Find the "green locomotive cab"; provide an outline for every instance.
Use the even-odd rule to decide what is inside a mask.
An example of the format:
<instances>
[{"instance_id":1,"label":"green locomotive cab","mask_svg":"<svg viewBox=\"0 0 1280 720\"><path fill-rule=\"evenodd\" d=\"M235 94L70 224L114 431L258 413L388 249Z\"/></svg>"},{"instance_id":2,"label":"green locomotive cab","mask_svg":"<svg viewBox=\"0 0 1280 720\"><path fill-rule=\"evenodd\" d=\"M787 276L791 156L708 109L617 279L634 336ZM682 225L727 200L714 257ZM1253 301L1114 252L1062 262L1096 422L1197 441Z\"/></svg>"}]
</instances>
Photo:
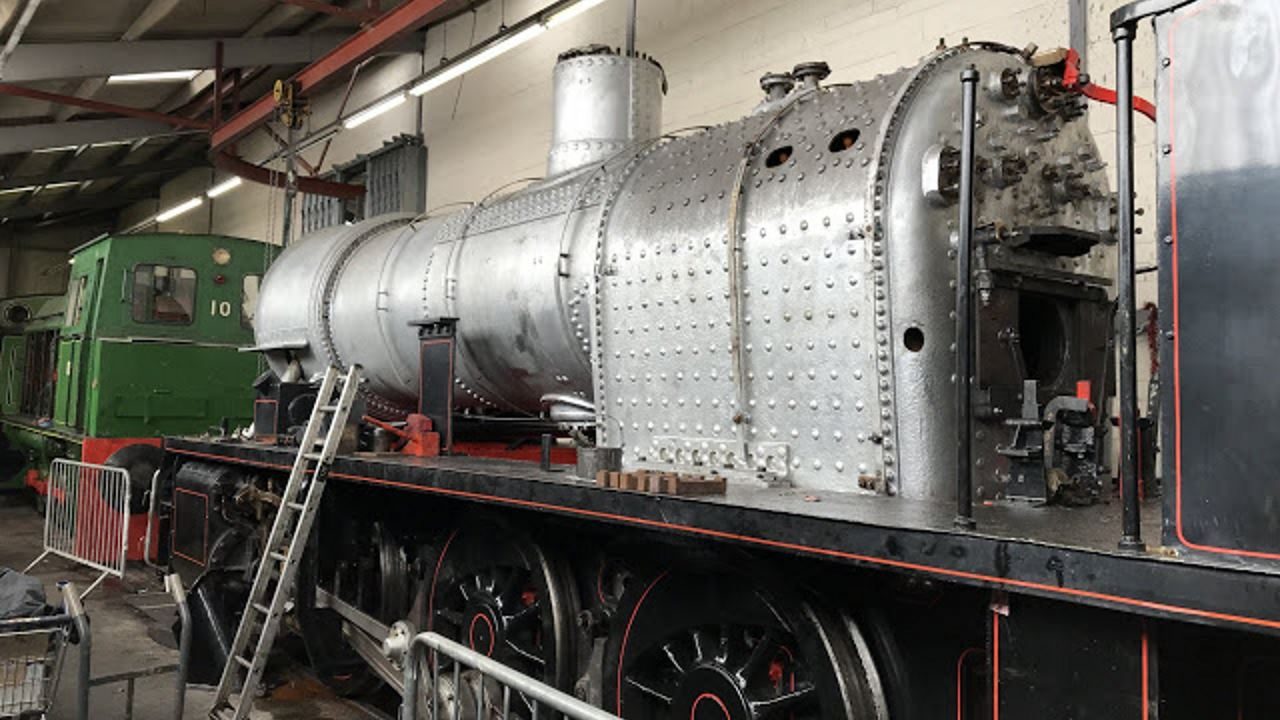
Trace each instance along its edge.
<instances>
[{"instance_id":1,"label":"green locomotive cab","mask_svg":"<svg viewBox=\"0 0 1280 720\"><path fill-rule=\"evenodd\" d=\"M220 426L233 427L250 423L253 397L252 382L259 369L257 355L238 351L253 344L252 324L259 283L269 260L269 246L256 241L221 236L154 233L102 237L73 250L64 312L49 311L26 322L21 334L0 339L0 360L3 364L4 397L0 399L0 427L9 445L2 482L25 484L42 493L49 463L56 457L129 465L134 505L137 512L159 454L159 438L166 434L201 434Z\"/></svg>"}]
</instances>

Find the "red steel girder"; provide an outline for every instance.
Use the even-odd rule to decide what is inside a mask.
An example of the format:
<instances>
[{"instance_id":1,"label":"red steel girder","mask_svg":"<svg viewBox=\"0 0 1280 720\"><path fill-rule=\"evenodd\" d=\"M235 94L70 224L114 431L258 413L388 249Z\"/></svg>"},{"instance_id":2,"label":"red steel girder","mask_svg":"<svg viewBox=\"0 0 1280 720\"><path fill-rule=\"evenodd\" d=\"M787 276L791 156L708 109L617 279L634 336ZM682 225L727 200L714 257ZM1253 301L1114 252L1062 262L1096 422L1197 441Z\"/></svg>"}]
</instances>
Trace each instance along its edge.
<instances>
[{"instance_id":1,"label":"red steel girder","mask_svg":"<svg viewBox=\"0 0 1280 720\"><path fill-rule=\"evenodd\" d=\"M375 19L381 14L375 10L365 9L349 9L341 6L330 4L321 0L278 0L282 3L297 6L312 11L361 22L367 22Z\"/></svg>"},{"instance_id":2,"label":"red steel girder","mask_svg":"<svg viewBox=\"0 0 1280 720\"><path fill-rule=\"evenodd\" d=\"M214 152L212 156L213 164L218 168L250 181L274 187L286 187L286 173L252 164L227 152ZM348 199L363 197L365 186L333 182L310 177L301 176L296 179L297 190L306 193Z\"/></svg>"},{"instance_id":3,"label":"red steel girder","mask_svg":"<svg viewBox=\"0 0 1280 720\"><path fill-rule=\"evenodd\" d=\"M299 93L304 94L373 54L388 43L419 28L426 23L430 13L442 5L447 0L407 0L384 14L322 57L298 72L292 79ZM268 93L225 122L211 133L211 149L217 151L241 138L271 118L275 108L274 98Z\"/></svg>"},{"instance_id":4,"label":"red steel girder","mask_svg":"<svg viewBox=\"0 0 1280 720\"><path fill-rule=\"evenodd\" d=\"M154 121L185 129L206 130L210 127L209 123L192 118L162 113L135 107L119 105L80 97L48 92L8 83L0 83L0 94L22 97L82 108L93 111Z\"/></svg>"}]
</instances>

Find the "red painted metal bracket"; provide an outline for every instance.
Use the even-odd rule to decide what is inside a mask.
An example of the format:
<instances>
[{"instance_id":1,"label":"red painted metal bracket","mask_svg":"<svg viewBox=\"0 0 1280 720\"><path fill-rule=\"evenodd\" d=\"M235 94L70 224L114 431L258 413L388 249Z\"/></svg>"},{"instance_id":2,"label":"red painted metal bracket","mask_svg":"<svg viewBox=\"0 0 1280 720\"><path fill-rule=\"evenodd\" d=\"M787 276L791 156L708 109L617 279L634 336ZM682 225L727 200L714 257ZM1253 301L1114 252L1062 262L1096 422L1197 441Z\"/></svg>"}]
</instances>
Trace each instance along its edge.
<instances>
[{"instance_id":1,"label":"red painted metal bracket","mask_svg":"<svg viewBox=\"0 0 1280 720\"><path fill-rule=\"evenodd\" d=\"M1114 105L1117 99L1116 91L1087 81L1087 75L1083 75L1079 70L1080 58L1079 53L1073 49L1068 49L1065 61L1065 67L1063 75L1063 88L1077 92L1094 101ZM1153 103L1141 97L1135 95L1133 100L1134 110L1152 121L1156 121L1156 108Z\"/></svg>"}]
</instances>

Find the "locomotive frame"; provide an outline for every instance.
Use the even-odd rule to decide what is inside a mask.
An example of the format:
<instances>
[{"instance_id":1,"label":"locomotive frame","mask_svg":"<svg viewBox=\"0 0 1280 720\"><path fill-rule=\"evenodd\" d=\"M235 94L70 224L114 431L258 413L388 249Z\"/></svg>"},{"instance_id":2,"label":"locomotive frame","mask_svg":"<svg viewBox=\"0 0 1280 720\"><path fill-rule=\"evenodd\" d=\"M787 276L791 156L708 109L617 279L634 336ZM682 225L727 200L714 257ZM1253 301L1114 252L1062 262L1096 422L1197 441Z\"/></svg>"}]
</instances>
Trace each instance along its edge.
<instances>
[{"instance_id":1,"label":"locomotive frame","mask_svg":"<svg viewBox=\"0 0 1280 720\"><path fill-rule=\"evenodd\" d=\"M1271 454L1265 443L1249 446L1259 457L1246 477L1201 476L1195 492L1246 490L1257 510L1226 515L1220 507L1181 507L1176 499L1141 498L1137 473L1132 309L1133 202L1119 202L1121 329L1119 343L1124 475L1119 502L1082 508L980 502L971 508L976 530L956 526L956 506L944 498L849 494L824 489L730 483L723 497L692 497L609 487L560 467L480 457L343 452L328 469L329 487L297 612L304 648L322 675L349 678L352 667L377 666L368 631L408 617L424 630L436 623L553 684L630 718L681 715L753 719L799 712L802 717L1204 718L1232 711L1240 718L1269 717L1280 704L1280 691L1271 680L1280 663L1280 568L1257 545L1204 553L1169 527L1170 507L1209 528L1232 519L1238 542L1268 542L1270 487L1261 481ZM250 442L168 437L164 477L198 499L170 501L172 563L184 573L233 581L195 583L193 593L210 628L235 617L235 577L251 564L254 527L211 509L262 502L293 463L292 449ZM1113 14L1120 113L1132 117L1131 42L1139 20L1154 15L1162 44L1175 21L1185 36L1216 32L1245 16L1274 22L1277 12L1251 0L1142 1ZM1200 227L1184 240L1183 271L1205 270L1194 243L1232 242L1225 230ZM1132 189L1132 125L1120 121L1121 198ZM1161 130L1169 131L1170 113L1197 99L1171 93L1160 106ZM181 502L204 503L203 524L180 526ZM1242 200L1252 219L1275 213L1249 197ZM1162 229L1171 217L1170 188L1163 184ZM203 638L210 664L220 663L216 638ZM1165 529L1163 547L1147 551L1140 543ZM1245 432L1241 418L1219 416L1226 429ZM1245 390L1273 399L1276 389L1254 384ZM1177 458L1165 454L1165 478L1175 477ZM1254 242L1251 263L1275 253ZM1223 369L1231 360L1199 347ZM513 623L540 621L533 636ZM1216 452L1230 452L1230 443L1216 435ZM1202 137L1198 152L1212 153L1211 137ZM1162 256L1162 291L1171 282Z\"/></svg>"}]
</instances>

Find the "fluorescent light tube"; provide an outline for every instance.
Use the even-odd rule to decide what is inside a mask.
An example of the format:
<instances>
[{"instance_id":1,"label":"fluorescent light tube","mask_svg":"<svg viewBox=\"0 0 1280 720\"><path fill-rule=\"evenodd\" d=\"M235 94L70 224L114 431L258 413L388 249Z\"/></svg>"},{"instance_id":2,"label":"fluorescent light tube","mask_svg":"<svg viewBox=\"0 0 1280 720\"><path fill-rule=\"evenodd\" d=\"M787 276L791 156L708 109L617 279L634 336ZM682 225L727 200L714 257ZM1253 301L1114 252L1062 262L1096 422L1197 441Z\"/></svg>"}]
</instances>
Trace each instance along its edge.
<instances>
[{"instance_id":1,"label":"fluorescent light tube","mask_svg":"<svg viewBox=\"0 0 1280 720\"><path fill-rule=\"evenodd\" d=\"M196 196L180 204L170 208L158 214L155 219L156 223L165 222L181 215L201 205L204 197Z\"/></svg>"},{"instance_id":2,"label":"fluorescent light tube","mask_svg":"<svg viewBox=\"0 0 1280 720\"><path fill-rule=\"evenodd\" d=\"M536 24L525 28L498 41L484 50L461 61L450 65L411 88L409 92L416 96L420 96L463 75L468 72L539 35L547 29L542 25Z\"/></svg>"},{"instance_id":3,"label":"fluorescent light tube","mask_svg":"<svg viewBox=\"0 0 1280 720\"><path fill-rule=\"evenodd\" d=\"M350 116L343 121L344 128L352 129L403 104L406 100L406 96L403 92L399 92Z\"/></svg>"},{"instance_id":4,"label":"fluorescent light tube","mask_svg":"<svg viewBox=\"0 0 1280 720\"><path fill-rule=\"evenodd\" d=\"M234 176L214 186L207 191L207 196L212 199L220 196L234 189L242 184L242 179L238 176Z\"/></svg>"},{"instance_id":5,"label":"fluorescent light tube","mask_svg":"<svg viewBox=\"0 0 1280 720\"><path fill-rule=\"evenodd\" d=\"M107 84L125 84L161 82L189 81L202 71L196 69L182 70L147 72L114 75L108 76Z\"/></svg>"},{"instance_id":6,"label":"fluorescent light tube","mask_svg":"<svg viewBox=\"0 0 1280 720\"><path fill-rule=\"evenodd\" d=\"M569 6L549 17L545 22L546 28L553 28L601 4L605 0L582 0Z\"/></svg>"}]
</instances>

